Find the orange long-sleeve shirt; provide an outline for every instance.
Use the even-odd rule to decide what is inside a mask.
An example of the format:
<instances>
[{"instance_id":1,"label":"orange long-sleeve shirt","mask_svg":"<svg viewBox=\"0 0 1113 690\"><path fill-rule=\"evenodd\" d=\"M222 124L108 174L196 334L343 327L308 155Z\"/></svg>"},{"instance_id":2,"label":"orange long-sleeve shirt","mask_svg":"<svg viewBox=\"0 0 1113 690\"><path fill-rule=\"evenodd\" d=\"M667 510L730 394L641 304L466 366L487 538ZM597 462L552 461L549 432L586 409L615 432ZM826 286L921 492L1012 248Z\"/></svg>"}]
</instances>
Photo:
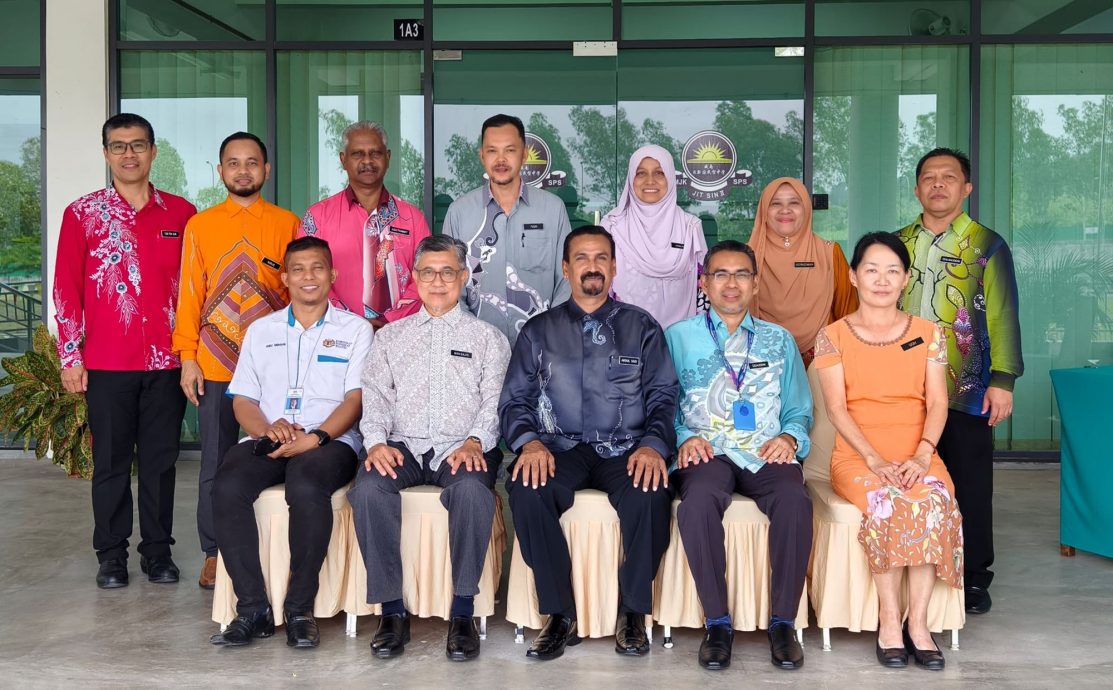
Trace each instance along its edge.
<instances>
[{"instance_id":1,"label":"orange long-sleeve shirt","mask_svg":"<svg viewBox=\"0 0 1113 690\"><path fill-rule=\"evenodd\" d=\"M299 222L297 215L260 199L246 209L230 198L196 215L186 225L183 241L180 287L172 347L182 360L196 360L206 380L227 382L231 380L246 329L253 321L284 306L289 296L280 278L286 245L295 238Z\"/></svg>"}]
</instances>

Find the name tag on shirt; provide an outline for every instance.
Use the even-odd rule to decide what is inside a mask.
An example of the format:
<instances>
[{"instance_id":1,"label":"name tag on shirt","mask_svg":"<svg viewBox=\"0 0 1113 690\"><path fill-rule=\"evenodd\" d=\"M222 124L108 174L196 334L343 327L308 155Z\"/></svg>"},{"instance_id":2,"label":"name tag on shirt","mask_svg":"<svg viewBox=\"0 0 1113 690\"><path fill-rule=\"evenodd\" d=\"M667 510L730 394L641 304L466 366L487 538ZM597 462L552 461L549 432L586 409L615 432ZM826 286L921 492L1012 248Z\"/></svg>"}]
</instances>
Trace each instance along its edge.
<instances>
[{"instance_id":1,"label":"name tag on shirt","mask_svg":"<svg viewBox=\"0 0 1113 690\"><path fill-rule=\"evenodd\" d=\"M924 343L923 339L919 337L914 339L906 342L901 345L903 351L907 351L912 349Z\"/></svg>"},{"instance_id":2,"label":"name tag on shirt","mask_svg":"<svg viewBox=\"0 0 1113 690\"><path fill-rule=\"evenodd\" d=\"M459 357L468 359L472 358L472 353L464 351L456 350L450 350L451 356Z\"/></svg>"},{"instance_id":3,"label":"name tag on shirt","mask_svg":"<svg viewBox=\"0 0 1113 690\"><path fill-rule=\"evenodd\" d=\"M290 416L295 416L302 412L302 401L304 394L304 389L299 387L295 388L291 387L288 390L284 406L284 414Z\"/></svg>"},{"instance_id":4,"label":"name tag on shirt","mask_svg":"<svg viewBox=\"0 0 1113 690\"><path fill-rule=\"evenodd\" d=\"M754 406L751 401L739 399L734 401L732 408L734 426L736 430L745 431L756 431L756 415Z\"/></svg>"},{"instance_id":5,"label":"name tag on shirt","mask_svg":"<svg viewBox=\"0 0 1113 690\"><path fill-rule=\"evenodd\" d=\"M619 364L623 365L636 366L640 365L640 358L636 357L628 356L619 356Z\"/></svg>"},{"instance_id":6,"label":"name tag on shirt","mask_svg":"<svg viewBox=\"0 0 1113 690\"><path fill-rule=\"evenodd\" d=\"M544 230L544 223L528 223L523 225L523 230Z\"/></svg>"},{"instance_id":7,"label":"name tag on shirt","mask_svg":"<svg viewBox=\"0 0 1113 690\"><path fill-rule=\"evenodd\" d=\"M770 364L766 361L761 361L757 362L752 362L747 366L751 369L760 369L767 368Z\"/></svg>"},{"instance_id":8,"label":"name tag on shirt","mask_svg":"<svg viewBox=\"0 0 1113 690\"><path fill-rule=\"evenodd\" d=\"M671 242L671 246L672 248L683 249L685 245L684 244L684 243Z\"/></svg>"},{"instance_id":9,"label":"name tag on shirt","mask_svg":"<svg viewBox=\"0 0 1113 690\"><path fill-rule=\"evenodd\" d=\"M282 269L280 263L266 257L263 257L262 262L267 266L273 269L278 270Z\"/></svg>"},{"instance_id":10,"label":"name tag on shirt","mask_svg":"<svg viewBox=\"0 0 1113 690\"><path fill-rule=\"evenodd\" d=\"M816 263L808 261L799 261L794 263L794 268L814 268Z\"/></svg>"},{"instance_id":11,"label":"name tag on shirt","mask_svg":"<svg viewBox=\"0 0 1113 690\"><path fill-rule=\"evenodd\" d=\"M162 230L160 235L164 238L176 238L180 237L180 232L171 230Z\"/></svg>"},{"instance_id":12,"label":"name tag on shirt","mask_svg":"<svg viewBox=\"0 0 1113 690\"><path fill-rule=\"evenodd\" d=\"M955 265L961 264L962 262L961 258L955 257L944 256L940 258L940 262Z\"/></svg>"},{"instance_id":13,"label":"name tag on shirt","mask_svg":"<svg viewBox=\"0 0 1113 690\"><path fill-rule=\"evenodd\" d=\"M389 231L391 234L406 235L406 236L410 235L410 231L407 229L391 227L390 226Z\"/></svg>"}]
</instances>

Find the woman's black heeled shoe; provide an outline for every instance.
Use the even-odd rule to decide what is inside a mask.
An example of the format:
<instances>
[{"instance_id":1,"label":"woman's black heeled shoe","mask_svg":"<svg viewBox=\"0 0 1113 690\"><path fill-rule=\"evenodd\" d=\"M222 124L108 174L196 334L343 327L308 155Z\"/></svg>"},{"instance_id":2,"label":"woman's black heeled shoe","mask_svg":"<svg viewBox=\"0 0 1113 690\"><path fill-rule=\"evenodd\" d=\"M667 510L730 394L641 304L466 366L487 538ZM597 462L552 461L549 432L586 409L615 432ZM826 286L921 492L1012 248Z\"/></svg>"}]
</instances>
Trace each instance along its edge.
<instances>
[{"instance_id":1,"label":"woman's black heeled shoe","mask_svg":"<svg viewBox=\"0 0 1113 690\"><path fill-rule=\"evenodd\" d=\"M916 665L920 666L928 670L937 671L945 670L945 660L943 655L932 637L933 646L937 647L933 650L922 650L916 647L909 634L907 624L903 630L903 637L905 648L913 657Z\"/></svg>"},{"instance_id":2,"label":"woman's black heeled shoe","mask_svg":"<svg viewBox=\"0 0 1113 690\"><path fill-rule=\"evenodd\" d=\"M908 664L908 653L906 649L901 647L893 648L882 648L879 639L876 645L876 655L878 660L881 665L887 668L905 668Z\"/></svg>"}]
</instances>

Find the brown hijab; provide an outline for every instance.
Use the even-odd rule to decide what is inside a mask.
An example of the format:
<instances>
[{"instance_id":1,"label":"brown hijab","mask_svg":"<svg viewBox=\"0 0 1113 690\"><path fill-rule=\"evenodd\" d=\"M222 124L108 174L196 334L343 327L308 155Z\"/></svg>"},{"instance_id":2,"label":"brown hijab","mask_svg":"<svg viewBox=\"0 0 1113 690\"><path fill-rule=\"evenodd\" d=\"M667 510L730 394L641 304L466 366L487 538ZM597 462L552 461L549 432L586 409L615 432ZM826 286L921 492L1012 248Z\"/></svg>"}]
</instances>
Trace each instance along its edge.
<instances>
[{"instance_id":1,"label":"brown hijab","mask_svg":"<svg viewBox=\"0 0 1113 690\"><path fill-rule=\"evenodd\" d=\"M774 180L766 186L762 193L749 243L754 250L757 258L760 289L751 304L751 310L757 317L783 326L792 334L802 354L814 347L818 331L829 323L834 295L832 249L830 243L815 235L812 229L812 208L810 194L802 182L794 178L783 177ZM801 231L790 240L791 247L785 248L782 237L769 227L766 219L773 196L781 186L788 184L799 195L803 207Z\"/></svg>"}]
</instances>

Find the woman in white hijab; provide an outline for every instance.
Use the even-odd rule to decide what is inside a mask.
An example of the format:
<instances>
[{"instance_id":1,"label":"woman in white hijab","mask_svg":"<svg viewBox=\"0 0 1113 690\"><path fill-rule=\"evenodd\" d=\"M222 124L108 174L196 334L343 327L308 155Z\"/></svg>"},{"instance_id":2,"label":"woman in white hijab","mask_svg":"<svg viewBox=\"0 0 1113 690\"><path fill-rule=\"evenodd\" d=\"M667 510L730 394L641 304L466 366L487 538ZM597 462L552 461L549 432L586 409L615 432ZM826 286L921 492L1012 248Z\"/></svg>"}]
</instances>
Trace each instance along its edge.
<instances>
[{"instance_id":1,"label":"woman in white hijab","mask_svg":"<svg viewBox=\"0 0 1113 690\"><path fill-rule=\"evenodd\" d=\"M616 299L646 309L664 329L676 322L695 315L700 264L707 250L700 219L677 206L675 170L672 155L661 147L650 144L635 151L630 160L624 188L617 207L605 216L600 223L613 235L616 246L617 272L612 288Z\"/></svg>"}]
</instances>

